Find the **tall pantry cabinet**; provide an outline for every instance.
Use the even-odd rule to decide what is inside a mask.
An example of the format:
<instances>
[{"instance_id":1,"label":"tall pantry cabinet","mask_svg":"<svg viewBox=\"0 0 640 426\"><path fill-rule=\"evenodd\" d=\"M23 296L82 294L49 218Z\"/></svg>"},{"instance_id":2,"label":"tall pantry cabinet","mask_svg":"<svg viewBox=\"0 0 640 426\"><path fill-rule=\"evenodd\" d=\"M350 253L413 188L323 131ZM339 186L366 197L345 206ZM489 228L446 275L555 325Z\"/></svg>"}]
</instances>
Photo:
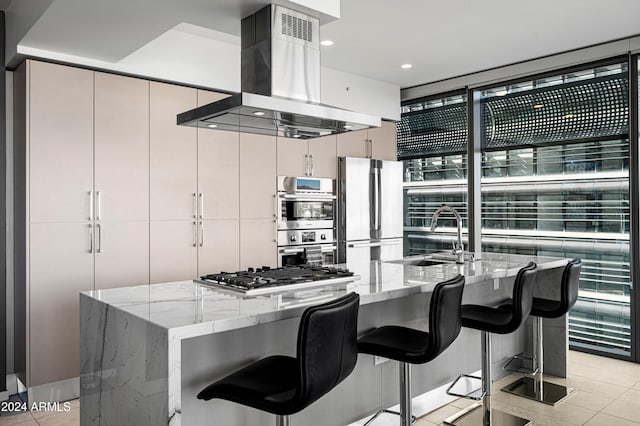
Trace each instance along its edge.
<instances>
[{"instance_id":1,"label":"tall pantry cabinet","mask_svg":"<svg viewBox=\"0 0 640 426\"><path fill-rule=\"evenodd\" d=\"M29 388L78 376L78 295L79 291L148 283L148 82L75 68L28 60L15 73L16 195L16 280L16 370L20 378Z\"/></svg>"}]
</instances>

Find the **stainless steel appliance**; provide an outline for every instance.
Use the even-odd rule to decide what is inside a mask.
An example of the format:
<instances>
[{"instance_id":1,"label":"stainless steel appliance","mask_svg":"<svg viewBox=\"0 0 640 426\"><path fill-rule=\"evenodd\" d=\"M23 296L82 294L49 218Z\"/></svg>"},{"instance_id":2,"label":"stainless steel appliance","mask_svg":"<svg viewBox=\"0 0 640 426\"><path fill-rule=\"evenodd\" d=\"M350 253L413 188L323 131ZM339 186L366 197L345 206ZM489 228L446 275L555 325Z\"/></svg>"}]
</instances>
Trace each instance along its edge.
<instances>
[{"instance_id":1,"label":"stainless steel appliance","mask_svg":"<svg viewBox=\"0 0 640 426\"><path fill-rule=\"evenodd\" d=\"M246 271L240 271L233 273L223 272L201 276L201 283L241 293L247 295L256 295L303 290L319 286L325 286L335 284L344 284L355 281L358 277L347 269L307 265L298 265L279 268L272 268L265 266L258 268L250 268Z\"/></svg>"},{"instance_id":2,"label":"stainless steel appliance","mask_svg":"<svg viewBox=\"0 0 640 426\"><path fill-rule=\"evenodd\" d=\"M296 177L279 176L278 180L277 209L277 224L278 266L293 265L298 265L306 263L329 265L336 263L335 218L336 205L335 180L324 178Z\"/></svg>"},{"instance_id":3,"label":"stainless steel appliance","mask_svg":"<svg viewBox=\"0 0 640 426\"><path fill-rule=\"evenodd\" d=\"M177 124L184 125L307 139L337 133L381 126L381 118L320 104L320 69L319 20L315 17L276 5L270 5L241 20L241 92L219 101L177 115Z\"/></svg>"},{"instance_id":4,"label":"stainless steel appliance","mask_svg":"<svg viewBox=\"0 0 640 426\"><path fill-rule=\"evenodd\" d=\"M338 194L338 220L337 224L338 244L338 263L360 260L389 260L401 258L403 254L403 209L402 186L402 162L345 157L339 157Z\"/></svg>"}]
</instances>

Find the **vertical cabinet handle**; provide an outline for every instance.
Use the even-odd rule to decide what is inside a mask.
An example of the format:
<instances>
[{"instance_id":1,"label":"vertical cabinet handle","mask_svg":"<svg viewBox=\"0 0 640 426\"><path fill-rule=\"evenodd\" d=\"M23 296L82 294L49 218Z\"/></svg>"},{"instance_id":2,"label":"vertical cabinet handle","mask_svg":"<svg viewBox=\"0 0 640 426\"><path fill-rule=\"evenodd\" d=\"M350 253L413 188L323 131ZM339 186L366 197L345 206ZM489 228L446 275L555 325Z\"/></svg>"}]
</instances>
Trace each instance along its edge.
<instances>
[{"instance_id":1,"label":"vertical cabinet handle","mask_svg":"<svg viewBox=\"0 0 640 426\"><path fill-rule=\"evenodd\" d=\"M313 176L314 174L314 169L313 156L311 155L309 155L310 161L310 171L309 176Z\"/></svg>"},{"instance_id":2,"label":"vertical cabinet handle","mask_svg":"<svg viewBox=\"0 0 640 426\"><path fill-rule=\"evenodd\" d=\"M93 220L94 211L93 192L94 191L88 191L89 201L89 215L88 220Z\"/></svg>"},{"instance_id":3,"label":"vertical cabinet handle","mask_svg":"<svg viewBox=\"0 0 640 426\"><path fill-rule=\"evenodd\" d=\"M193 217L194 219L197 218L197 195L198 194L194 193L192 195L192 205Z\"/></svg>"},{"instance_id":4,"label":"vertical cabinet handle","mask_svg":"<svg viewBox=\"0 0 640 426\"><path fill-rule=\"evenodd\" d=\"M197 247L197 224L195 220L193 223L193 247Z\"/></svg>"},{"instance_id":5,"label":"vertical cabinet handle","mask_svg":"<svg viewBox=\"0 0 640 426\"><path fill-rule=\"evenodd\" d=\"M203 222L200 222L200 247L203 247L204 245L204 226Z\"/></svg>"},{"instance_id":6,"label":"vertical cabinet handle","mask_svg":"<svg viewBox=\"0 0 640 426\"><path fill-rule=\"evenodd\" d=\"M273 217L276 218L278 217L278 199L277 194L274 194L273 196L274 202L274 206Z\"/></svg>"},{"instance_id":7,"label":"vertical cabinet handle","mask_svg":"<svg viewBox=\"0 0 640 426\"><path fill-rule=\"evenodd\" d=\"M276 243L277 243L277 222L275 219L273 222L274 226L273 227L273 242Z\"/></svg>"},{"instance_id":8,"label":"vertical cabinet handle","mask_svg":"<svg viewBox=\"0 0 640 426\"><path fill-rule=\"evenodd\" d=\"M89 253L93 253L93 225L91 224L88 225L89 229L89 243L90 241L89 248Z\"/></svg>"},{"instance_id":9,"label":"vertical cabinet handle","mask_svg":"<svg viewBox=\"0 0 640 426\"><path fill-rule=\"evenodd\" d=\"M96 212L96 220L101 220L101 191L97 191L96 194L96 201L97 205Z\"/></svg>"},{"instance_id":10,"label":"vertical cabinet handle","mask_svg":"<svg viewBox=\"0 0 640 426\"><path fill-rule=\"evenodd\" d=\"M304 167L305 173L304 171L305 176L308 176L309 172L309 156L310 155L306 154L304 156Z\"/></svg>"},{"instance_id":11,"label":"vertical cabinet handle","mask_svg":"<svg viewBox=\"0 0 640 426\"><path fill-rule=\"evenodd\" d=\"M97 230L96 239L96 253L101 253L101 224L96 224L96 232Z\"/></svg>"},{"instance_id":12,"label":"vertical cabinet handle","mask_svg":"<svg viewBox=\"0 0 640 426\"><path fill-rule=\"evenodd\" d=\"M204 197L203 193L199 193L200 214L200 219L203 219L204 215Z\"/></svg>"}]
</instances>

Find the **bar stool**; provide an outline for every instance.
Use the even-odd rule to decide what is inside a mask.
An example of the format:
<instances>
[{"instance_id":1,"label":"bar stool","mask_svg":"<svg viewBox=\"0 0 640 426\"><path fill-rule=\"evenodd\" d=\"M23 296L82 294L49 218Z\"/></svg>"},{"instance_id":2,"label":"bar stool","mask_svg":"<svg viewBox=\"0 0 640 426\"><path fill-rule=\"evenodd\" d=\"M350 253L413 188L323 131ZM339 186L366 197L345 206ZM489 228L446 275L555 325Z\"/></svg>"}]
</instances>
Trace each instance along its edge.
<instances>
[{"instance_id":1,"label":"bar stool","mask_svg":"<svg viewBox=\"0 0 640 426\"><path fill-rule=\"evenodd\" d=\"M453 393L452 389L462 377L469 377L481 380L481 396L472 399L482 400L482 404L477 403L446 419L444 423L448 425L485 425L498 424L517 426L523 426L529 424L529 420L515 416L496 410L492 412L490 404L491 388L491 333L508 334L517 330L525 321L531 310L536 273L536 266L535 262L531 262L519 270L514 281L512 296L508 304L503 304L500 308L481 305L466 304L461 307L461 321L463 326L481 331L482 353L481 378L464 374L459 376L447 390L447 394L460 397L469 397L473 392L466 394Z\"/></svg>"},{"instance_id":2,"label":"bar stool","mask_svg":"<svg viewBox=\"0 0 640 426\"><path fill-rule=\"evenodd\" d=\"M566 314L575 305L578 296L579 278L582 263L580 259L572 259L565 267L562 274L560 289L560 300L547 299L534 297L530 315L535 318L534 327L538 337L534 341L534 360L537 367L531 376L525 376L502 388L503 391L550 405L557 405L572 393L573 389L543 380L544 365L543 360L543 318L559 318Z\"/></svg>"},{"instance_id":3,"label":"bar stool","mask_svg":"<svg viewBox=\"0 0 640 426\"><path fill-rule=\"evenodd\" d=\"M253 363L209 385L197 395L198 399L209 400L216 398L227 400L275 414L277 426L290 426L290 416L300 411L314 402L327 393L346 378L354 370L357 359L357 323L359 304L359 295L354 292L335 300L307 308L302 315L298 332L296 357L282 356L270 356Z\"/></svg>"},{"instance_id":4,"label":"bar stool","mask_svg":"<svg viewBox=\"0 0 640 426\"><path fill-rule=\"evenodd\" d=\"M385 326L377 328L367 333L358 340L358 352L380 356L401 362L399 375L400 391L400 413L389 410L379 410L364 426L368 425L382 413L390 413L400 415L401 426L409 426L416 419L411 414L411 386L410 365L426 363L434 359L446 349L457 337L461 329L460 314L461 301L464 287L464 277L459 275L452 279L435 285L431 299L428 316L429 320L429 332L425 332L400 326Z\"/></svg>"}]
</instances>

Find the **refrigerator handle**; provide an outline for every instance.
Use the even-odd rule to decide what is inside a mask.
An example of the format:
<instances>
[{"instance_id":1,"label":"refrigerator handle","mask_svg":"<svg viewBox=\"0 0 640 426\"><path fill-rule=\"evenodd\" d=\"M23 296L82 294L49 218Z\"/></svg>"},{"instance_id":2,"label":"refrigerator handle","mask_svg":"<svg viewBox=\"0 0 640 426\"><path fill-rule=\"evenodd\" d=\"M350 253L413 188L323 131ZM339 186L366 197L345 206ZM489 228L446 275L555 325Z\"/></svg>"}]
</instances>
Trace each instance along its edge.
<instances>
[{"instance_id":1,"label":"refrigerator handle","mask_svg":"<svg viewBox=\"0 0 640 426\"><path fill-rule=\"evenodd\" d=\"M374 169L375 173L374 180L375 184L374 193L375 193L374 210L375 219L374 220L374 228L378 233L381 229L380 217L381 215L381 171L378 167Z\"/></svg>"}]
</instances>

